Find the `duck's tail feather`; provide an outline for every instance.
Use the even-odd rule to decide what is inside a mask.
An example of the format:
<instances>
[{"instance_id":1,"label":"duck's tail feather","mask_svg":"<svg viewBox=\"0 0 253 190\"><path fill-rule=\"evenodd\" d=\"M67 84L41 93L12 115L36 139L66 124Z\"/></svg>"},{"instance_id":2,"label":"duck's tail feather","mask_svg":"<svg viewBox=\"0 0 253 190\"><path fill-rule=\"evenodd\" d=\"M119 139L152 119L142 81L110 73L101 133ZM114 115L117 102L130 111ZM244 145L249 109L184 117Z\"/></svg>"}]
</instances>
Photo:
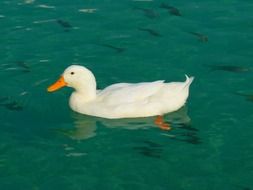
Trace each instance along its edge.
<instances>
[{"instance_id":1,"label":"duck's tail feather","mask_svg":"<svg viewBox=\"0 0 253 190\"><path fill-rule=\"evenodd\" d=\"M186 79L185 83L185 87L183 88L190 86L191 83L193 82L194 78L193 76L189 77L189 76L185 74Z\"/></svg>"},{"instance_id":2,"label":"duck's tail feather","mask_svg":"<svg viewBox=\"0 0 253 190\"><path fill-rule=\"evenodd\" d=\"M189 76L185 74L186 79L186 83L187 83L191 84L194 79L194 77L193 76L189 77Z\"/></svg>"}]
</instances>

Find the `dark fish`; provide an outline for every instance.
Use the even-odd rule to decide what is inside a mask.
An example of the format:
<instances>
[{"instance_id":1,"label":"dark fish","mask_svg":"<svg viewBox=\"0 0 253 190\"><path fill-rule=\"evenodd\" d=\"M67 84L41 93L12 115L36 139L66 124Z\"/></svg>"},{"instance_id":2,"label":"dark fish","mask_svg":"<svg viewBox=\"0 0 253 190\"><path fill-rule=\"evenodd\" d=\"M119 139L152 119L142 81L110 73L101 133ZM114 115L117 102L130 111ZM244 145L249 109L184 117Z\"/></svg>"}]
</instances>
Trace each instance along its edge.
<instances>
[{"instance_id":1,"label":"dark fish","mask_svg":"<svg viewBox=\"0 0 253 190\"><path fill-rule=\"evenodd\" d=\"M16 64L21 67L28 70L30 69L27 64L23 61L16 61Z\"/></svg>"},{"instance_id":2,"label":"dark fish","mask_svg":"<svg viewBox=\"0 0 253 190\"><path fill-rule=\"evenodd\" d=\"M176 124L180 126L177 126L178 130L179 129L187 130L182 132L178 131L177 134L175 136L171 136L171 139L174 140L182 142L184 142L197 145L197 144L201 144L202 143L200 138L197 135L198 129L195 128L190 125L182 124Z\"/></svg>"},{"instance_id":3,"label":"dark fish","mask_svg":"<svg viewBox=\"0 0 253 190\"><path fill-rule=\"evenodd\" d=\"M150 157L156 158L160 158L162 153L163 153L162 145L159 144L151 141L149 140L145 140L140 142L146 144L142 146L136 146L132 148L137 151L139 153L145 156Z\"/></svg>"},{"instance_id":4,"label":"dark fish","mask_svg":"<svg viewBox=\"0 0 253 190\"><path fill-rule=\"evenodd\" d=\"M186 133L182 133L181 136L190 137L191 138L195 138L196 137L196 133L192 132L184 132Z\"/></svg>"},{"instance_id":5,"label":"dark fish","mask_svg":"<svg viewBox=\"0 0 253 190\"><path fill-rule=\"evenodd\" d=\"M156 31L152 29L144 28L138 28L138 30L143 31L145 31L149 33L150 35L158 37L161 37L161 34Z\"/></svg>"},{"instance_id":6,"label":"dark fish","mask_svg":"<svg viewBox=\"0 0 253 190\"><path fill-rule=\"evenodd\" d=\"M178 126L178 128L187 130L192 131L197 131L199 130L195 128L190 125L182 123L177 124Z\"/></svg>"},{"instance_id":7,"label":"dark fish","mask_svg":"<svg viewBox=\"0 0 253 190\"><path fill-rule=\"evenodd\" d=\"M145 156L150 157L156 158L160 158L162 153L162 149L158 148L154 148L143 146L139 146L137 147L133 147L134 150L137 150L137 152Z\"/></svg>"},{"instance_id":8,"label":"dark fish","mask_svg":"<svg viewBox=\"0 0 253 190\"><path fill-rule=\"evenodd\" d=\"M161 153L162 152L162 148L155 147L141 146L137 146L132 148L135 150L138 150L150 152L157 152Z\"/></svg>"},{"instance_id":9,"label":"dark fish","mask_svg":"<svg viewBox=\"0 0 253 190\"><path fill-rule=\"evenodd\" d=\"M201 144L201 140L197 137L189 137L191 138L187 137L187 138L174 137L170 139L174 140L184 142L197 145L197 144Z\"/></svg>"},{"instance_id":10,"label":"dark fish","mask_svg":"<svg viewBox=\"0 0 253 190\"><path fill-rule=\"evenodd\" d=\"M140 153L145 156L155 158L161 158L161 155L156 153L154 153L147 151L141 151L138 153Z\"/></svg>"},{"instance_id":11,"label":"dark fish","mask_svg":"<svg viewBox=\"0 0 253 190\"><path fill-rule=\"evenodd\" d=\"M5 97L1 97L0 100L0 106L5 107L7 109L14 111L19 111L23 109L23 108L17 101L13 100L10 100L12 99L8 96L3 96Z\"/></svg>"},{"instance_id":12,"label":"dark fish","mask_svg":"<svg viewBox=\"0 0 253 190\"><path fill-rule=\"evenodd\" d=\"M73 28L71 24L69 22L59 19L55 21L57 22L57 23L64 28L65 28L65 31L69 31L72 27Z\"/></svg>"},{"instance_id":13,"label":"dark fish","mask_svg":"<svg viewBox=\"0 0 253 190\"><path fill-rule=\"evenodd\" d=\"M141 8L135 8L135 9L143 11L144 15L148 18L153 19L158 17L159 16L155 11L151 9Z\"/></svg>"},{"instance_id":14,"label":"dark fish","mask_svg":"<svg viewBox=\"0 0 253 190\"><path fill-rule=\"evenodd\" d=\"M242 190L251 190L251 188L249 187L243 187Z\"/></svg>"},{"instance_id":15,"label":"dark fish","mask_svg":"<svg viewBox=\"0 0 253 190\"><path fill-rule=\"evenodd\" d=\"M21 70L24 72L30 72L30 67L23 61L17 61L15 62L17 65L18 66L23 69Z\"/></svg>"},{"instance_id":16,"label":"dark fish","mask_svg":"<svg viewBox=\"0 0 253 190\"><path fill-rule=\"evenodd\" d=\"M246 100L249 101L253 102L253 94L246 94L238 92L237 92L234 94L245 97Z\"/></svg>"},{"instance_id":17,"label":"dark fish","mask_svg":"<svg viewBox=\"0 0 253 190\"><path fill-rule=\"evenodd\" d=\"M207 36L200 33L192 32L188 32L191 34L197 37L199 41L204 42L208 42L208 37Z\"/></svg>"},{"instance_id":18,"label":"dark fish","mask_svg":"<svg viewBox=\"0 0 253 190\"><path fill-rule=\"evenodd\" d=\"M223 71L234 72L236 73L249 72L250 70L251 69L246 67L240 66L224 65L205 65L209 67L210 67L212 71L222 70Z\"/></svg>"},{"instance_id":19,"label":"dark fish","mask_svg":"<svg viewBox=\"0 0 253 190\"><path fill-rule=\"evenodd\" d=\"M188 139L184 139L181 141L186 142L192 144L197 145L202 143L199 138L192 138Z\"/></svg>"},{"instance_id":20,"label":"dark fish","mask_svg":"<svg viewBox=\"0 0 253 190\"><path fill-rule=\"evenodd\" d=\"M3 66L5 70L14 71L21 71L25 73L29 72L31 71L29 66L23 61L19 61L21 60L18 61L14 61L8 64L3 64ZM17 67L12 67L12 64L16 64Z\"/></svg>"},{"instance_id":21,"label":"dark fish","mask_svg":"<svg viewBox=\"0 0 253 190\"><path fill-rule=\"evenodd\" d=\"M249 187L238 185L234 185L243 190L251 190L251 188Z\"/></svg>"},{"instance_id":22,"label":"dark fish","mask_svg":"<svg viewBox=\"0 0 253 190\"><path fill-rule=\"evenodd\" d=\"M178 16L182 16L182 15L179 10L179 9L176 8L167 4L163 3L161 3L160 6L160 8L167 9L171 15Z\"/></svg>"},{"instance_id":23,"label":"dark fish","mask_svg":"<svg viewBox=\"0 0 253 190\"><path fill-rule=\"evenodd\" d=\"M200 144L201 142L200 138L197 136L196 137L196 133L186 133L181 135L187 137L184 139L182 139L186 142L193 144Z\"/></svg>"},{"instance_id":24,"label":"dark fish","mask_svg":"<svg viewBox=\"0 0 253 190\"><path fill-rule=\"evenodd\" d=\"M125 51L127 49L124 48L116 47L109 44L101 44L102 46L107 47L114 50L118 53L121 53Z\"/></svg>"},{"instance_id":25,"label":"dark fish","mask_svg":"<svg viewBox=\"0 0 253 190\"><path fill-rule=\"evenodd\" d=\"M8 109L12 111L19 111L23 110L23 107L15 101L12 102L0 104L2 106L3 106Z\"/></svg>"}]
</instances>

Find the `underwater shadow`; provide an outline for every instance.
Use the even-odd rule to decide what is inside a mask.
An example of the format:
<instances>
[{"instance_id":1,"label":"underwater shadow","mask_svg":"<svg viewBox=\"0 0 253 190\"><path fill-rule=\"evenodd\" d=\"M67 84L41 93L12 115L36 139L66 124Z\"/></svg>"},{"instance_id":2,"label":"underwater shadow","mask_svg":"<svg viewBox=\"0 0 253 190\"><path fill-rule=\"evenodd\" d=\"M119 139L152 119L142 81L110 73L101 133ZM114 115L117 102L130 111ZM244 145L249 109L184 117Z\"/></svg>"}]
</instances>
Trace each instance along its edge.
<instances>
[{"instance_id":1,"label":"underwater shadow","mask_svg":"<svg viewBox=\"0 0 253 190\"><path fill-rule=\"evenodd\" d=\"M57 132L64 135L73 140L79 140L77 141L89 139L95 137L97 134L97 130L98 123L107 128L119 128L129 130L148 129L152 128L156 128L161 131L154 123L155 117L140 118L116 119L107 119L90 116L84 115L78 113L72 112L71 117L73 118L73 122L74 128L70 129L58 129ZM187 113L187 107L184 107L179 110L175 112L165 115L165 119L169 124L178 125L183 125L185 126L189 124L191 120Z\"/></svg>"}]
</instances>

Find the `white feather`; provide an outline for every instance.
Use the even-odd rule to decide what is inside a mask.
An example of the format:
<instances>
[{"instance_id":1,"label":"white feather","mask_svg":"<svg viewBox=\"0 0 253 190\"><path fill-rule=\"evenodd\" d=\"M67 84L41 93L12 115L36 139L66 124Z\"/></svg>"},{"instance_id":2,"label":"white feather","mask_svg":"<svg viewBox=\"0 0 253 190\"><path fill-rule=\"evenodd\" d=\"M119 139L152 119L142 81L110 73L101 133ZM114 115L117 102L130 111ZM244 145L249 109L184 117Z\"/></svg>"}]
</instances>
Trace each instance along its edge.
<instances>
[{"instance_id":1,"label":"white feather","mask_svg":"<svg viewBox=\"0 0 253 190\"><path fill-rule=\"evenodd\" d=\"M160 115L178 110L184 105L188 97L189 91L189 87L195 77L188 77L186 74L186 80L183 82L175 82L165 83L164 81L146 82L133 84L129 83L122 83L114 84L102 90L96 90L96 83L95 78L91 71L84 67L76 65L73 65L64 70L63 77L68 86L72 87L76 90L72 94L70 100L70 107L75 111L84 114L107 118L127 118L144 117ZM69 74L71 73L76 73L73 75Z\"/></svg>"}]
</instances>

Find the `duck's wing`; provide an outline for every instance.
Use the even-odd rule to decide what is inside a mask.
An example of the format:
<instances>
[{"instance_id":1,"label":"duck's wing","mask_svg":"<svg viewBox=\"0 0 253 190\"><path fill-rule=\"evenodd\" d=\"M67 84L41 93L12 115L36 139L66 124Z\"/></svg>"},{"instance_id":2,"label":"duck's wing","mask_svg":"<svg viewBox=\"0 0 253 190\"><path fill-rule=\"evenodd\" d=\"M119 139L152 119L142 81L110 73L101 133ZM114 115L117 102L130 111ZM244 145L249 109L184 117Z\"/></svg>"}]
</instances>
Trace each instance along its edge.
<instances>
[{"instance_id":1,"label":"duck's wing","mask_svg":"<svg viewBox=\"0 0 253 190\"><path fill-rule=\"evenodd\" d=\"M144 101L148 98L156 94L164 85L164 81L157 81L153 82L146 82L134 84L128 83L120 83L112 85L99 92L97 97L98 101L102 101L107 104L109 105L113 105L126 104L137 102Z\"/></svg>"}]
</instances>

